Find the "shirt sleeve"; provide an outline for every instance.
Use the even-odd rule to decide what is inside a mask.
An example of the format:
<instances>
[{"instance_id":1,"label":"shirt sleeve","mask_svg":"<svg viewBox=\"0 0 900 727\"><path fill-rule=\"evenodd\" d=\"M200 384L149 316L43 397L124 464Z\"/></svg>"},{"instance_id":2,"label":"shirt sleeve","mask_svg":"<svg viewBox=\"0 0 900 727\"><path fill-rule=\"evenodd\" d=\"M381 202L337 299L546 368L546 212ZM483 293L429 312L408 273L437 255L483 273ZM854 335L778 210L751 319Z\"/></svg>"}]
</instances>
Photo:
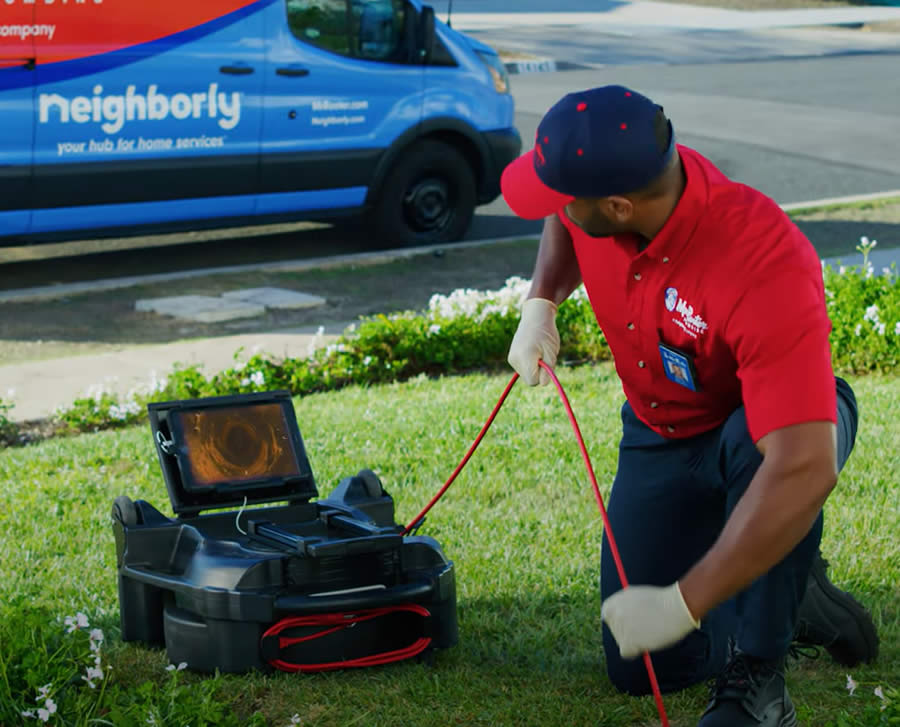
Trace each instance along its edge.
<instances>
[{"instance_id":1,"label":"shirt sleeve","mask_svg":"<svg viewBox=\"0 0 900 727\"><path fill-rule=\"evenodd\" d=\"M836 390L829 339L832 325L827 313L822 280L810 271L794 269L749 288L736 304L726 326L725 337L735 356L749 432L754 443L776 429L812 421L836 421Z\"/></svg>"}]
</instances>

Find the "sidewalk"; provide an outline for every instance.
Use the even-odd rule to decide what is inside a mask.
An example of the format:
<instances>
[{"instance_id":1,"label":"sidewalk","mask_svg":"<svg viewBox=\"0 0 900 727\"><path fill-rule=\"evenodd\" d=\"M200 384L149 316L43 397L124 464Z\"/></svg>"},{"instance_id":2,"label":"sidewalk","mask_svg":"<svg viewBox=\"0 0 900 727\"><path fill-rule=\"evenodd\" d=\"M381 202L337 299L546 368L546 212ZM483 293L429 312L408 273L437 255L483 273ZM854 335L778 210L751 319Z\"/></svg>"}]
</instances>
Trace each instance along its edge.
<instances>
[{"instance_id":1,"label":"sidewalk","mask_svg":"<svg viewBox=\"0 0 900 727\"><path fill-rule=\"evenodd\" d=\"M151 381L166 377L177 364L187 366L199 364L206 377L235 365L235 353L243 347L240 360L246 360L256 352L265 352L278 357L303 357L309 354L313 345L328 345L341 330L326 330L324 336L316 336L316 330L278 331L133 347L122 346L123 350L0 366L0 396L15 403L8 416L13 421L19 422L47 418L59 407L70 405L77 398L99 387L123 396L136 388L149 385ZM12 397L6 396L9 390L15 391Z\"/></svg>"},{"instance_id":2,"label":"sidewalk","mask_svg":"<svg viewBox=\"0 0 900 727\"><path fill-rule=\"evenodd\" d=\"M598 11L584 12L547 11L455 12L452 16L452 27L463 32L526 26L543 27L549 25L597 29L605 27L669 30L705 30L736 31L796 28L819 26L851 25L883 21L900 20L900 7L871 6L745 11L650 0L633 0Z\"/></svg>"}]
</instances>

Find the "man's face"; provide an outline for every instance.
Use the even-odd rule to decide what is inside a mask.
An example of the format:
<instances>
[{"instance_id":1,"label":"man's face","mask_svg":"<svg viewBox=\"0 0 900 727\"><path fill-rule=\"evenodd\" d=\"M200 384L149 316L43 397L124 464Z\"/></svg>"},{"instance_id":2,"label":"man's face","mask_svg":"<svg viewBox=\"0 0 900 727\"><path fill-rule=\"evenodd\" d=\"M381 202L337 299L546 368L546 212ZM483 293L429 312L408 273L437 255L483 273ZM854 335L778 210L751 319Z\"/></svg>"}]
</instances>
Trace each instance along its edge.
<instances>
[{"instance_id":1,"label":"man's face","mask_svg":"<svg viewBox=\"0 0 900 727\"><path fill-rule=\"evenodd\" d=\"M603 199L593 199L577 198L564 208L567 217L587 234L592 237L607 237L628 231L628 226L611 216L606 211Z\"/></svg>"}]
</instances>

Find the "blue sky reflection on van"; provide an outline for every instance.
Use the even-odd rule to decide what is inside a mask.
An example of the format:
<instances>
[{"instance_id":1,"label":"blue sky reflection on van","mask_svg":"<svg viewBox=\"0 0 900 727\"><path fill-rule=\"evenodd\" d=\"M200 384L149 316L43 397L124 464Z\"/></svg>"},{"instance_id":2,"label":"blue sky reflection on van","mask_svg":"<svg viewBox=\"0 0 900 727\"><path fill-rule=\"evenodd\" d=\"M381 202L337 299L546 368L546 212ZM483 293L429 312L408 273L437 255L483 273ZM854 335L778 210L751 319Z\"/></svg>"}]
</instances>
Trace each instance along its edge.
<instances>
[{"instance_id":1,"label":"blue sky reflection on van","mask_svg":"<svg viewBox=\"0 0 900 727\"><path fill-rule=\"evenodd\" d=\"M376 238L399 244L461 239L477 205L497 198L501 171L522 149L505 71L494 50L443 25L429 8L404 0L199 0L190 4L189 19L205 21L184 28L180 0L162 0L171 14L144 27L134 25L132 14L146 12L125 0L95 0L75 5L30 5L14 0L17 23L0 26L0 116L16 133L0 142L0 244L157 231L301 219L323 219L342 214L368 214Z\"/></svg>"}]
</instances>

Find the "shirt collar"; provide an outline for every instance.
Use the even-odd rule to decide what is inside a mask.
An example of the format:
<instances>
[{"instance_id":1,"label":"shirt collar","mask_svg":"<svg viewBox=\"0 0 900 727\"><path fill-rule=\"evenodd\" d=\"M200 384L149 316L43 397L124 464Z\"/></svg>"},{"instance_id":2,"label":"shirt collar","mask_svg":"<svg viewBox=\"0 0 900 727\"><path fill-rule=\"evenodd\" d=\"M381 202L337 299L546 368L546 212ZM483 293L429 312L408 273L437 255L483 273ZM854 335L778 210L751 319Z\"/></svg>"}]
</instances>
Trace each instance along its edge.
<instances>
[{"instance_id":1,"label":"shirt collar","mask_svg":"<svg viewBox=\"0 0 900 727\"><path fill-rule=\"evenodd\" d=\"M667 263L676 259L688 244L708 202L709 192L708 180L693 150L677 144L678 150L686 178L685 188L675 208L661 229L641 254Z\"/></svg>"}]
</instances>

